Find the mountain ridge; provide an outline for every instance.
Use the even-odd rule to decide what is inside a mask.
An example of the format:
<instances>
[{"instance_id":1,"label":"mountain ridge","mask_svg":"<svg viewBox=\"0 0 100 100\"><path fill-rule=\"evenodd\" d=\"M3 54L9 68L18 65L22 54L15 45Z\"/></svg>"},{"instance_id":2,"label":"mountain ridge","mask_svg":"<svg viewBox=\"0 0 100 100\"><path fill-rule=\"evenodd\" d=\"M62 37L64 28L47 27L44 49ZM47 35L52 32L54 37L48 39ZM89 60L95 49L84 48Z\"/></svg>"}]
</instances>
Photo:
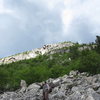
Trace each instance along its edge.
<instances>
[{"instance_id":1,"label":"mountain ridge","mask_svg":"<svg viewBox=\"0 0 100 100\"><path fill-rule=\"evenodd\" d=\"M7 64L18 61L28 59L34 58L40 55L44 55L46 53L50 53L51 52L53 54L55 50L60 49L64 47L69 47L74 45L76 43L68 42L61 42L63 43L49 44L45 45L41 48L37 48L30 51L28 51L16 54L11 56L5 57L0 59L0 65L3 64Z\"/></svg>"},{"instance_id":2,"label":"mountain ridge","mask_svg":"<svg viewBox=\"0 0 100 100\"><path fill-rule=\"evenodd\" d=\"M8 64L14 62L20 61L21 60L25 60L33 58L35 58L40 55L49 54L53 54L59 52L69 52L69 48L73 46L78 45L79 46L78 50L80 51L86 49L92 50L91 49L91 48L95 48L96 46L96 44L89 44L91 45L87 44L81 44L70 42L62 42L54 44L49 44L42 46L44 47L34 49L29 51L27 51L20 53L10 56L6 57L0 59L0 65L4 64Z\"/></svg>"}]
</instances>

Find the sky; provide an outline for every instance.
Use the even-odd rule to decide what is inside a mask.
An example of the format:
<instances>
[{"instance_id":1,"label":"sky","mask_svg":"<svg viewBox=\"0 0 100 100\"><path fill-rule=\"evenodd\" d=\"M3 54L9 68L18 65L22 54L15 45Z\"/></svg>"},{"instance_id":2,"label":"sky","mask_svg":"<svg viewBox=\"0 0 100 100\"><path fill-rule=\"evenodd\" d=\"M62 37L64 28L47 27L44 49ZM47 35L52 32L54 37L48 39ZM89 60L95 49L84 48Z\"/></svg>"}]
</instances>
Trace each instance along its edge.
<instances>
[{"instance_id":1,"label":"sky","mask_svg":"<svg viewBox=\"0 0 100 100\"><path fill-rule=\"evenodd\" d=\"M100 0L0 0L0 58L12 55L37 48L39 48L46 44L51 44L60 42L69 41L83 43L87 43L94 42L96 38L96 35L100 35Z\"/></svg>"}]
</instances>

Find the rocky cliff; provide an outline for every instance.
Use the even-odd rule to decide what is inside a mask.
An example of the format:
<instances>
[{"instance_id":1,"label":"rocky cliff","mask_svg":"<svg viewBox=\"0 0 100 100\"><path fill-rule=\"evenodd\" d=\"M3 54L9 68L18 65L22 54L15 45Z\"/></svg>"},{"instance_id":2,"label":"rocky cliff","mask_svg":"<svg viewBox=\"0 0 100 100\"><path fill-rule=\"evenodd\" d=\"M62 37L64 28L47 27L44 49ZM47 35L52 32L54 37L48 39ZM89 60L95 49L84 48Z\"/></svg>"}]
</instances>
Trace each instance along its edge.
<instances>
[{"instance_id":1,"label":"rocky cliff","mask_svg":"<svg viewBox=\"0 0 100 100\"><path fill-rule=\"evenodd\" d=\"M64 43L60 43L54 44L45 45L41 48L38 48L31 51L27 51L22 53L7 57L0 59L0 66L2 64L6 64L18 61L28 59L37 57L38 55L42 55L47 53L51 53L52 54L56 52L62 52L64 51L60 50L61 48L73 46L74 44L75 43L67 42L62 42Z\"/></svg>"},{"instance_id":2,"label":"rocky cliff","mask_svg":"<svg viewBox=\"0 0 100 100\"><path fill-rule=\"evenodd\" d=\"M62 52L69 52L69 47L76 45L74 44L76 43L68 42L63 42L61 43L53 44L45 45L41 48L34 49L30 51L28 51L14 55L0 59L0 65L3 64L7 64L18 61L28 59L34 58L40 55L48 54L52 54ZM79 46L78 50L83 51L81 50L87 49L91 50L91 48L95 48L97 46L95 45L89 46L88 43L87 45L83 45L85 46L81 45ZM64 49L65 48L67 49Z\"/></svg>"},{"instance_id":3,"label":"rocky cliff","mask_svg":"<svg viewBox=\"0 0 100 100\"><path fill-rule=\"evenodd\" d=\"M53 89L51 93L49 93L49 100L100 100L100 74L96 75L90 75L86 73L80 73L77 71L71 71L69 75L65 75L62 77L60 77L56 79L48 79L47 82L51 82L56 85L55 86ZM42 100L42 89L40 89L40 85L38 85L43 83L34 83L27 87L25 81L22 81L21 85L22 87L21 89L14 92L5 92L5 93L0 95L0 100Z\"/></svg>"}]
</instances>

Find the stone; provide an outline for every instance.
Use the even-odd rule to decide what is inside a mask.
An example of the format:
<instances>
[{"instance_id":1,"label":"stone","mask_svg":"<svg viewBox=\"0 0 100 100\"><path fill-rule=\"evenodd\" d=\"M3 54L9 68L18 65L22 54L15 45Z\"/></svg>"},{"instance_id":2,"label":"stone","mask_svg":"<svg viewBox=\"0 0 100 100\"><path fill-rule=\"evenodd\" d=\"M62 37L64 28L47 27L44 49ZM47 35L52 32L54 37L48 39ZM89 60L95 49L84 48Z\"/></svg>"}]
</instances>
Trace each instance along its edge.
<instances>
[{"instance_id":1,"label":"stone","mask_svg":"<svg viewBox=\"0 0 100 100\"><path fill-rule=\"evenodd\" d=\"M27 89L27 91L29 91L32 90L30 91L37 92L39 90L40 86L34 83L30 85L29 85Z\"/></svg>"},{"instance_id":2,"label":"stone","mask_svg":"<svg viewBox=\"0 0 100 100\"><path fill-rule=\"evenodd\" d=\"M72 71L68 74L71 76L72 74L74 76L78 74L78 71Z\"/></svg>"},{"instance_id":3,"label":"stone","mask_svg":"<svg viewBox=\"0 0 100 100\"><path fill-rule=\"evenodd\" d=\"M100 100L100 75L88 76L86 74L80 73L80 76L75 73L77 72L72 71L70 74L70 75L65 75L62 77L60 77L56 79L51 79L51 78L46 81L49 82L54 82L52 83L56 86L55 87L54 86L52 92L49 93L49 100ZM0 100L42 100L43 96L43 91L40 87L42 83L43 82L39 83L34 83L30 85L27 87L26 81L22 80L20 85L21 85L22 89L21 87L20 92L15 92L17 91L11 92L6 92L0 95ZM77 75L77 77L72 76L74 77L73 78L69 76L72 75Z\"/></svg>"},{"instance_id":4,"label":"stone","mask_svg":"<svg viewBox=\"0 0 100 100\"><path fill-rule=\"evenodd\" d=\"M23 93L26 91L27 87L26 81L25 80L21 80L20 84L21 90L18 92Z\"/></svg>"}]
</instances>

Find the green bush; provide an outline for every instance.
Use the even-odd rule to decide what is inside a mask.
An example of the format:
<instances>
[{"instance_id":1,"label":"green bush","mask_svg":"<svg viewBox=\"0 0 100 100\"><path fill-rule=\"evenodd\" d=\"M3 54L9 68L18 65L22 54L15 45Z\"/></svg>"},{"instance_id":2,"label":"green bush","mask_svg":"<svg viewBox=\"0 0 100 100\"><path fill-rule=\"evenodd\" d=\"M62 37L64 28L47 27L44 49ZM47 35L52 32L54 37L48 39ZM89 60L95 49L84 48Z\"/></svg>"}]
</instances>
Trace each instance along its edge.
<instances>
[{"instance_id":1,"label":"green bush","mask_svg":"<svg viewBox=\"0 0 100 100\"><path fill-rule=\"evenodd\" d=\"M97 52L93 51L89 51L87 55L82 56L80 59L81 63L81 67L79 69L80 71L84 71L94 74L100 73L100 56Z\"/></svg>"},{"instance_id":2,"label":"green bush","mask_svg":"<svg viewBox=\"0 0 100 100\"><path fill-rule=\"evenodd\" d=\"M78 47L81 45L77 44L72 47L70 47L70 51L69 53L63 52L56 53L51 55L41 55L33 59L26 60L20 61L14 63L2 65L0 65L0 90L4 91L9 90L14 90L19 88L19 86L21 79L25 80L26 81L28 85L34 82L39 82L47 80L49 78L56 78L60 76L64 76L62 75L67 74L72 70L79 70L81 72L87 72L93 74L95 74L100 73L100 55L96 49L90 50L88 50L78 51ZM69 48L63 48L64 50ZM70 62L69 58L70 56L71 60Z\"/></svg>"}]
</instances>

